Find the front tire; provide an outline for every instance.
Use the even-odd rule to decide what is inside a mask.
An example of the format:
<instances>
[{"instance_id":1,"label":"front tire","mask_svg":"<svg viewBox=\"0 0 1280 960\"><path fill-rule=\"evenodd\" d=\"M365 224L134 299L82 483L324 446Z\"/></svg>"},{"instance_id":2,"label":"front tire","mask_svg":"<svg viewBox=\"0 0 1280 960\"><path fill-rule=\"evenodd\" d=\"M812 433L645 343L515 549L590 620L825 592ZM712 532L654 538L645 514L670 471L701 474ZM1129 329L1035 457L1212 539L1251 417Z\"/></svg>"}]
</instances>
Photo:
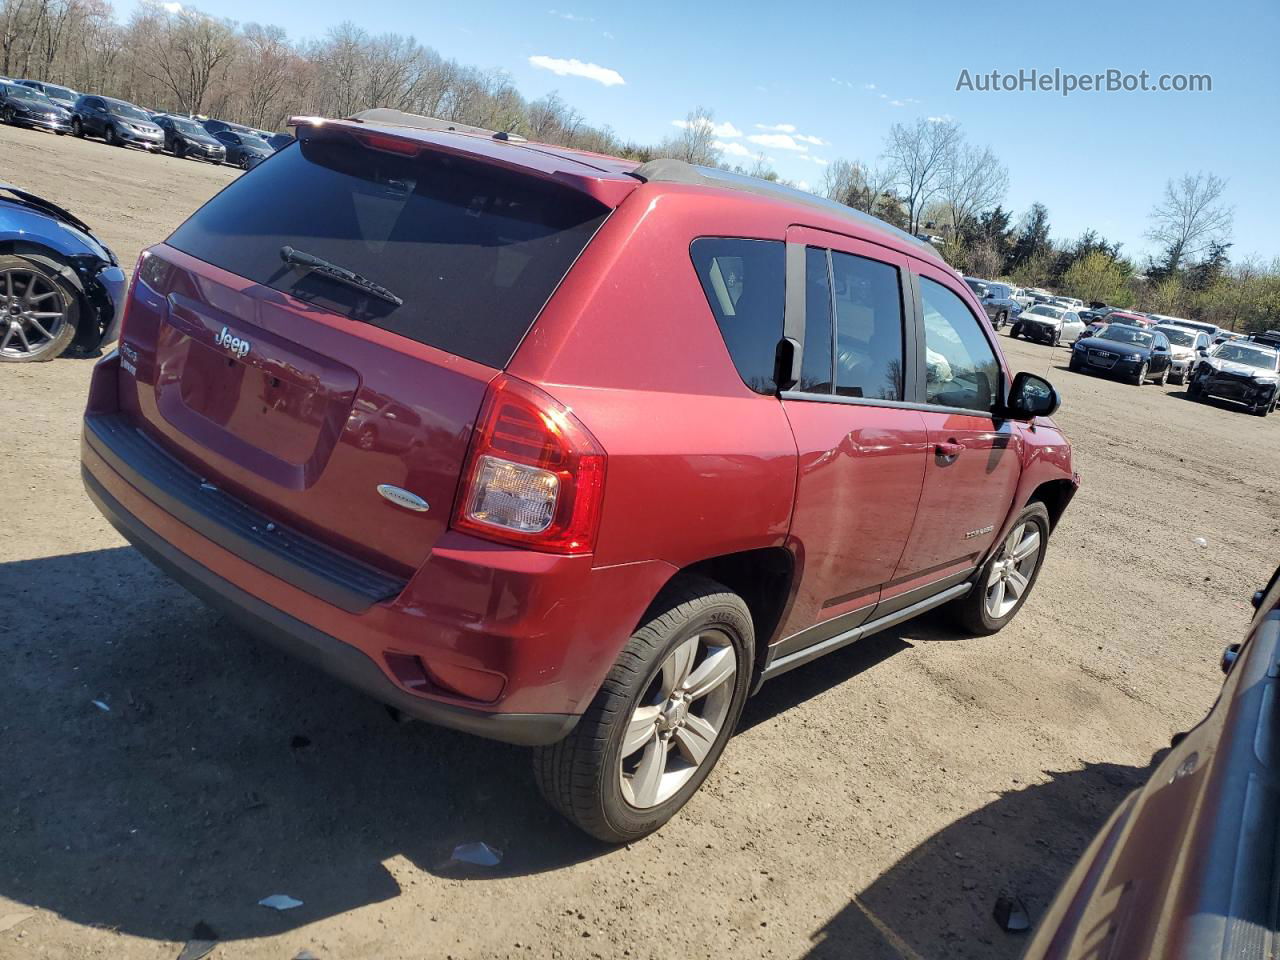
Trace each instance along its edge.
<instances>
[{"instance_id":1,"label":"front tire","mask_svg":"<svg viewBox=\"0 0 1280 960\"><path fill-rule=\"evenodd\" d=\"M663 590L623 650L580 722L563 741L534 750L534 770L539 789L549 804L586 833L609 843L632 842L660 828L689 800L713 768L738 721L750 684L754 659L754 632L750 614L742 598L714 581L702 577L686 579Z\"/></svg>"},{"instance_id":2,"label":"front tire","mask_svg":"<svg viewBox=\"0 0 1280 960\"><path fill-rule=\"evenodd\" d=\"M987 636L998 632L1011 621L1031 593L1041 568L1050 531L1049 513L1043 503L1036 501L1028 504L1019 515L1002 544L994 551L982 568L972 590L965 596L953 602L952 609L958 622L972 636Z\"/></svg>"},{"instance_id":3,"label":"front tire","mask_svg":"<svg viewBox=\"0 0 1280 960\"><path fill-rule=\"evenodd\" d=\"M123 146L122 142L118 136L113 125L109 124L105 127L104 136L104 140L107 145L116 146Z\"/></svg>"},{"instance_id":4,"label":"front tire","mask_svg":"<svg viewBox=\"0 0 1280 960\"><path fill-rule=\"evenodd\" d=\"M79 118L73 118L71 134L77 138L84 138L84 131L82 123Z\"/></svg>"},{"instance_id":5,"label":"front tire","mask_svg":"<svg viewBox=\"0 0 1280 960\"><path fill-rule=\"evenodd\" d=\"M25 363L51 360L65 352L76 335L81 309L80 295L66 280L43 265L19 256L0 256L0 362Z\"/></svg>"},{"instance_id":6,"label":"front tire","mask_svg":"<svg viewBox=\"0 0 1280 960\"><path fill-rule=\"evenodd\" d=\"M1147 362L1143 362L1137 373L1134 383L1138 386L1142 386L1147 380L1149 373L1149 365Z\"/></svg>"}]
</instances>

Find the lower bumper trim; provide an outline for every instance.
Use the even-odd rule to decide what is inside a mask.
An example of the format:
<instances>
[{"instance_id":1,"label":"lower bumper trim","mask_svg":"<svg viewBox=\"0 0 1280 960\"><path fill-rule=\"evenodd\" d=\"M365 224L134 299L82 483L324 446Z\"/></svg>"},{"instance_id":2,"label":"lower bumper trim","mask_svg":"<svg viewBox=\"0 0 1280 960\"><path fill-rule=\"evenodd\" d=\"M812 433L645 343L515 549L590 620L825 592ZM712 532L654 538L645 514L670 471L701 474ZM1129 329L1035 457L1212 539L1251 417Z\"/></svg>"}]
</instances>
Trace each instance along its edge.
<instances>
[{"instance_id":1,"label":"lower bumper trim","mask_svg":"<svg viewBox=\"0 0 1280 960\"><path fill-rule=\"evenodd\" d=\"M112 525L151 562L207 604L250 633L277 646L405 714L444 727L490 739L521 745L546 745L559 741L571 731L579 719L577 715L492 713L420 698L396 686L364 652L254 597L208 569L161 538L118 502L83 465L82 478L89 496Z\"/></svg>"}]
</instances>

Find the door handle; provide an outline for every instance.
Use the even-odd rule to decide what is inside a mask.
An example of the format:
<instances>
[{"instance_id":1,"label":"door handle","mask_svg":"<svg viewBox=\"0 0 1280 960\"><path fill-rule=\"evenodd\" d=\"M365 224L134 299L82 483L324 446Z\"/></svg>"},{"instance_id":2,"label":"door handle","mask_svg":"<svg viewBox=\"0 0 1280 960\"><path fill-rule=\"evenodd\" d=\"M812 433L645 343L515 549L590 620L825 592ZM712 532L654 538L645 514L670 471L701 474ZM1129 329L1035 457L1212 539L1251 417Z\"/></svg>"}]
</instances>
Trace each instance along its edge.
<instances>
[{"instance_id":1,"label":"door handle","mask_svg":"<svg viewBox=\"0 0 1280 960\"><path fill-rule=\"evenodd\" d=\"M936 444L935 449L937 456L948 459L953 459L966 449L964 444L952 439L945 442L940 442Z\"/></svg>"}]
</instances>

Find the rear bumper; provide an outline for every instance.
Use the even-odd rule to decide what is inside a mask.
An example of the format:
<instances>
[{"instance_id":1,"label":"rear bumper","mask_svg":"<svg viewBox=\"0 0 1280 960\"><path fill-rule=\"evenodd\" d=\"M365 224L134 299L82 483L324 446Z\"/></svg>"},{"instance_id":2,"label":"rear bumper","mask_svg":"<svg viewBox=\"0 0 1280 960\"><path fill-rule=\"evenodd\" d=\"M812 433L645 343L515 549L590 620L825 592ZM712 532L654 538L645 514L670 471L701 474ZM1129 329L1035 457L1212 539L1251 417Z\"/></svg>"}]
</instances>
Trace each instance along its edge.
<instances>
[{"instance_id":1,"label":"rear bumper","mask_svg":"<svg viewBox=\"0 0 1280 960\"><path fill-rule=\"evenodd\" d=\"M525 745L551 744L569 734L579 717L565 714L511 714L486 712L418 697L399 687L363 652L273 607L210 571L159 537L111 496L86 466L81 469L87 493L113 527L155 565L204 602L254 636L267 641L406 714L437 725L496 740Z\"/></svg>"},{"instance_id":2,"label":"rear bumper","mask_svg":"<svg viewBox=\"0 0 1280 960\"><path fill-rule=\"evenodd\" d=\"M85 484L91 498L129 541L186 587L254 633L280 645L410 715L477 735L520 744L546 744L565 736L590 702L655 595L675 571L660 561L594 567L590 556L563 557L501 546L450 531L437 540L421 567L383 593L363 589L370 582L332 549L281 523L262 523L266 516L209 483L199 495L184 487L183 466L132 417L120 415L118 396L128 373L114 353L95 367L81 451ZM142 444L102 427L112 421L127 424ZM388 504L387 523L396 523L395 508ZM171 469L147 452L170 460Z\"/></svg>"}]
</instances>

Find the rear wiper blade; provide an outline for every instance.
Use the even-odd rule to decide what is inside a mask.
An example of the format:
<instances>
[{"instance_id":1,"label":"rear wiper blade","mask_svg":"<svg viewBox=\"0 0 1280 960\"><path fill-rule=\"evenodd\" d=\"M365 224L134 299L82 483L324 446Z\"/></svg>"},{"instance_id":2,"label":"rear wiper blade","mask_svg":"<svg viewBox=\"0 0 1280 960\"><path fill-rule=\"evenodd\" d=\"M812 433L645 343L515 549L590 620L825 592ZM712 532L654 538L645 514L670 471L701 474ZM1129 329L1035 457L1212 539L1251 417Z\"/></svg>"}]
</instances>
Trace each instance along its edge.
<instances>
[{"instance_id":1,"label":"rear wiper blade","mask_svg":"<svg viewBox=\"0 0 1280 960\"><path fill-rule=\"evenodd\" d=\"M381 285L350 270L303 251L299 251L288 245L280 247L280 258L287 264L302 267L369 293L396 306L404 305L403 299Z\"/></svg>"}]
</instances>

